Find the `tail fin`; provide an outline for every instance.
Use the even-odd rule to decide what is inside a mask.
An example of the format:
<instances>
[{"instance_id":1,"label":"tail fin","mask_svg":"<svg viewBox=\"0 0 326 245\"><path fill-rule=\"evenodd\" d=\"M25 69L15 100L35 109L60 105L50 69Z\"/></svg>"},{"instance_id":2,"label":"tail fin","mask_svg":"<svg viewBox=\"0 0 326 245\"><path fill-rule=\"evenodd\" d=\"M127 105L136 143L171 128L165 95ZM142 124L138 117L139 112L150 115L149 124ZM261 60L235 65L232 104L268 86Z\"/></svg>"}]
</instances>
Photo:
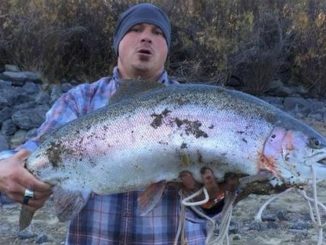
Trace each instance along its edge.
<instances>
[{"instance_id":1,"label":"tail fin","mask_svg":"<svg viewBox=\"0 0 326 245\"><path fill-rule=\"evenodd\" d=\"M23 205L22 204L22 208L20 213L19 222L19 227L20 231L24 230L26 228L30 225L34 215L35 211L36 210L30 210L27 206Z\"/></svg>"}]
</instances>

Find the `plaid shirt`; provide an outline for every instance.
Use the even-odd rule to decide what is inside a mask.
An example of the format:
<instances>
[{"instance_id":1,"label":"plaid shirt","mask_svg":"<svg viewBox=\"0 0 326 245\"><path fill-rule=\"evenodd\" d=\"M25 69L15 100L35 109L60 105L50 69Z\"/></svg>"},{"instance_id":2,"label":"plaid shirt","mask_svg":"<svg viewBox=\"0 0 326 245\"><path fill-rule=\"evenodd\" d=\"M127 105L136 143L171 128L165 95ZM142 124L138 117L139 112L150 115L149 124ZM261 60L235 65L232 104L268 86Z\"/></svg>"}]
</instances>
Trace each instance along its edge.
<instances>
[{"instance_id":1,"label":"plaid shirt","mask_svg":"<svg viewBox=\"0 0 326 245\"><path fill-rule=\"evenodd\" d=\"M66 242L68 244L112 244L116 245L120 244L133 245L154 245L173 244L178 227L180 204L179 194L175 187L167 187L163 195L162 200L149 214L142 216L138 215L137 203L137 199L139 192L132 192L120 194L108 195L101 195L92 194L86 205L78 215L71 221ZM38 144L39 138L45 133L83 115L95 110L108 104L110 98L118 88L119 77L116 67L113 72L112 78L106 77L90 84L82 84L72 89L60 97L46 115L46 120L39 128L35 137L29 140L19 148L25 148L31 151L35 150ZM205 243L206 227L206 222L197 216L190 210L186 209L185 234L189 245L202 245ZM167 85L178 83L169 79L165 71L161 76L158 81Z\"/></svg>"}]
</instances>

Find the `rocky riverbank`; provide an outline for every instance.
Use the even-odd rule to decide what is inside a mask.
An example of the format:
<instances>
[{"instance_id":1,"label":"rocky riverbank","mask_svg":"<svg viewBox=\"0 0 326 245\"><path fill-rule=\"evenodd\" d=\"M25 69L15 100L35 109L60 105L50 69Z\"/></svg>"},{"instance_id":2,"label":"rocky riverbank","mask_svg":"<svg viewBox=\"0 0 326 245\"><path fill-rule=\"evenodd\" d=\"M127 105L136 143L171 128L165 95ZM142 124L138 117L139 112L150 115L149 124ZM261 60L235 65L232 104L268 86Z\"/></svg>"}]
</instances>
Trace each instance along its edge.
<instances>
[{"instance_id":1,"label":"rocky riverbank","mask_svg":"<svg viewBox=\"0 0 326 245\"><path fill-rule=\"evenodd\" d=\"M262 223L254 222L254 215L268 197L264 196L251 195L236 206L234 210L230 232L231 244L240 245L244 244L261 245L296 244L317 244L317 233L310 219L308 206L301 196L293 191L272 203L264 213ZM45 113L59 96L74 86L74 82L67 82L60 84L49 85L42 82L41 76L36 73L21 71L15 66L6 66L6 70L0 73L0 151L17 146L23 142L34 133L37 127L44 121ZM16 204L7 204L0 207L0 244L46 244L51 245L64 243L67 224L59 223L48 204L38 212L35 217L30 231L17 236L17 227L20 207ZM286 111L315 128L326 137L326 99L314 99L298 93L297 89L279 88L274 91L274 96L264 96L263 99ZM319 183L318 188L320 201L326 204L326 183ZM326 223L326 215L322 214L322 220ZM288 92L284 98L284 90Z\"/></svg>"}]
</instances>

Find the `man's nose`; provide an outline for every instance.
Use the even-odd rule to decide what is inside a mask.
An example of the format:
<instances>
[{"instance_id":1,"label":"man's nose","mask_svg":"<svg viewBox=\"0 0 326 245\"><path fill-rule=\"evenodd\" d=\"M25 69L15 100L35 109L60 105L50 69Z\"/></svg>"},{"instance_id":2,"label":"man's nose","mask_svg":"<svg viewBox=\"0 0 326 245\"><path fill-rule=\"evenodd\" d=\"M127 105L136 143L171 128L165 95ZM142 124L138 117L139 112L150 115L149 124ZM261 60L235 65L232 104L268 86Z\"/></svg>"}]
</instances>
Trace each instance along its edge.
<instances>
[{"instance_id":1,"label":"man's nose","mask_svg":"<svg viewBox=\"0 0 326 245\"><path fill-rule=\"evenodd\" d=\"M150 43L152 43L151 33L144 31L142 34L141 38L141 42Z\"/></svg>"}]
</instances>

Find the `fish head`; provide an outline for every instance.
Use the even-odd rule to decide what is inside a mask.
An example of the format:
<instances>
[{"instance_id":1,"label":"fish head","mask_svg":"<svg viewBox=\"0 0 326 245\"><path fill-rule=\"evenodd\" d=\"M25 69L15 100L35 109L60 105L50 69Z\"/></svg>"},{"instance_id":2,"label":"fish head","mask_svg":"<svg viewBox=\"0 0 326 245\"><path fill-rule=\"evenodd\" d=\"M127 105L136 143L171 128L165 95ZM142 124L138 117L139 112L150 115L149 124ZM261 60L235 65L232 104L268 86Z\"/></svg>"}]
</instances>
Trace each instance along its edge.
<instances>
[{"instance_id":1,"label":"fish head","mask_svg":"<svg viewBox=\"0 0 326 245\"><path fill-rule=\"evenodd\" d=\"M284 183L286 184L298 186L308 184L311 180L313 176L312 172L314 168L317 180L326 180L326 141L325 137L313 130L305 130L287 129L280 127L275 127L265 143L263 153L260 160L262 169L266 169L270 171Z\"/></svg>"}]
</instances>

